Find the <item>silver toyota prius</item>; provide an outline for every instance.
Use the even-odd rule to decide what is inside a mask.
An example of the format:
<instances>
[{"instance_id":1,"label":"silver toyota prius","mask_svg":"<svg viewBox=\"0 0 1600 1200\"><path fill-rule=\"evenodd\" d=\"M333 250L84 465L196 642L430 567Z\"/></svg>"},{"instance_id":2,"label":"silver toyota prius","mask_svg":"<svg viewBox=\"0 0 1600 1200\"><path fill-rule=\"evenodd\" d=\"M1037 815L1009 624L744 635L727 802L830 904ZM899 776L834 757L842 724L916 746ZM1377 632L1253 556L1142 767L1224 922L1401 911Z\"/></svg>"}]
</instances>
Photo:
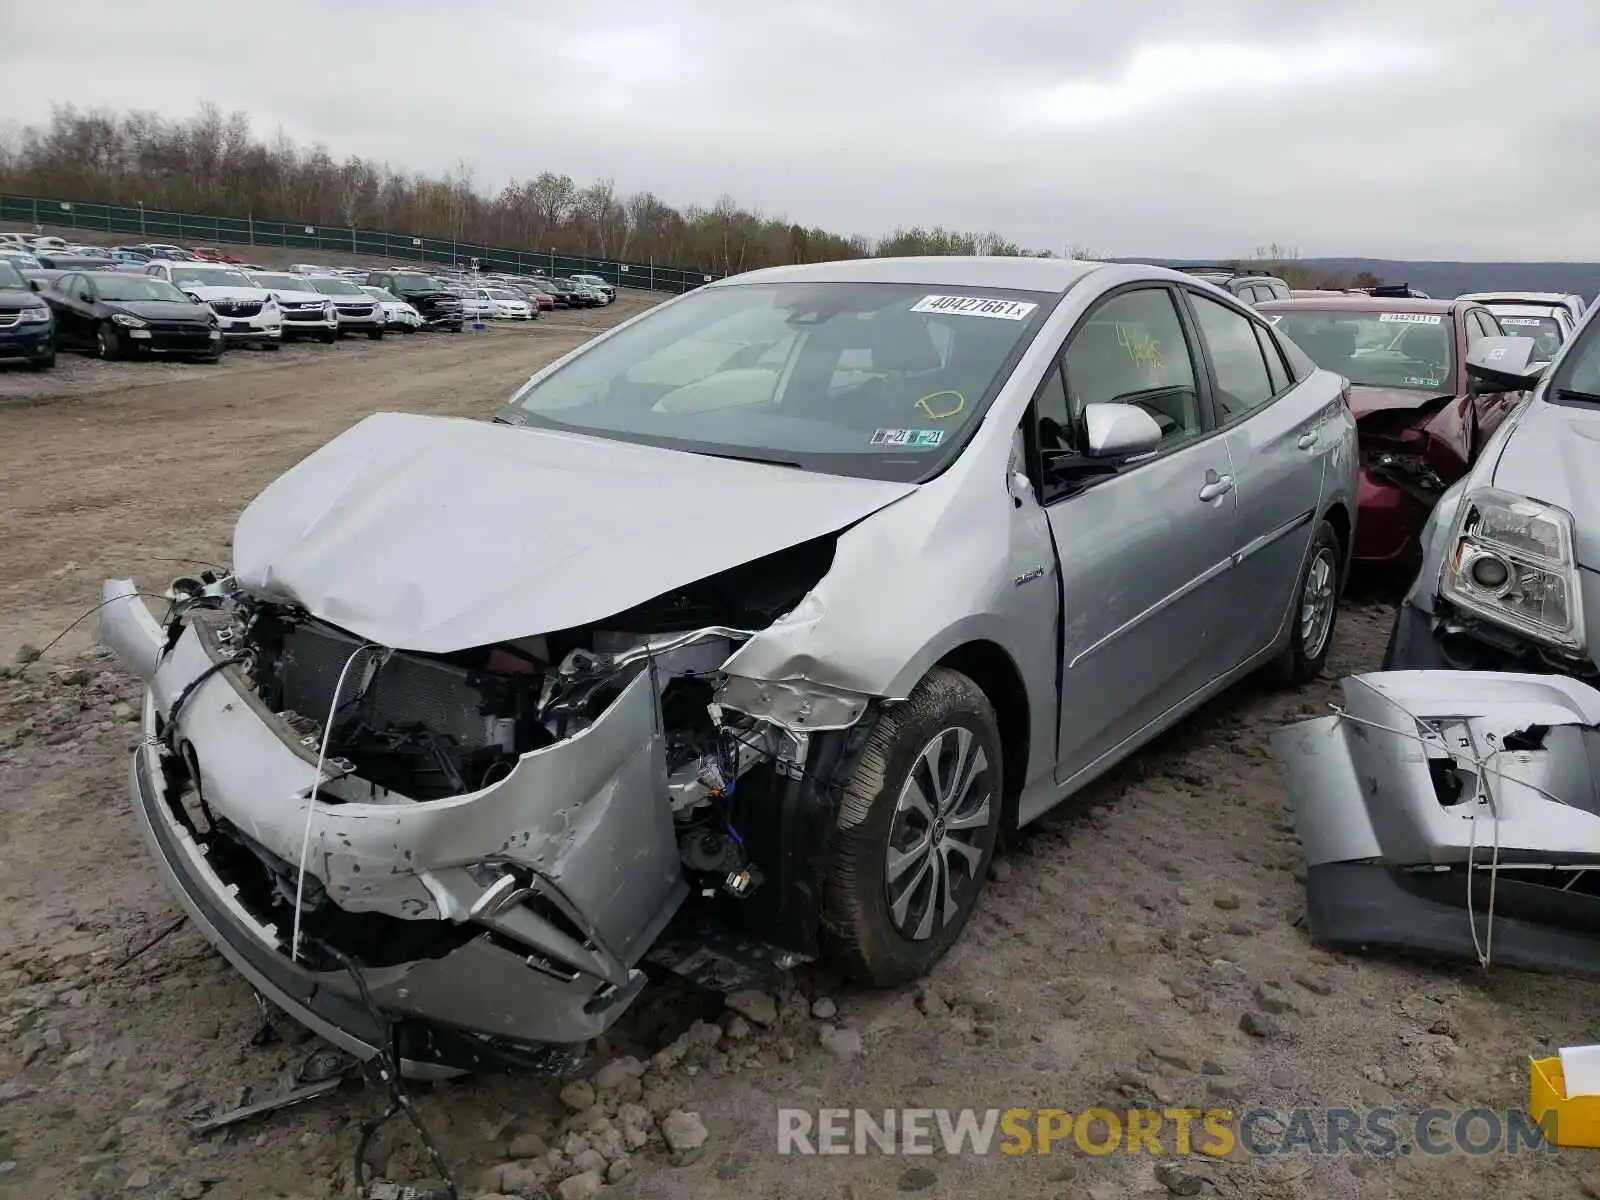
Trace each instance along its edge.
<instances>
[{"instance_id":1,"label":"silver toyota prius","mask_svg":"<svg viewBox=\"0 0 1600 1200\"><path fill-rule=\"evenodd\" d=\"M974 910L1000 830L1031 822L1243 675L1271 665L1291 684L1316 676L1329 652L1356 514L1355 428L1346 388L1240 301L1200 279L1160 268L1033 258L868 259L758 271L694 290L620 325L531 377L492 422L378 413L339 436L267 487L237 521L231 570L175 581L159 622L125 581L108 581L100 637L150 684L131 779L138 819L167 881L199 928L260 990L298 1019L359 1056L391 1033L413 1074L471 1070L494 1062L557 1067L618 1018L655 966L728 989L817 957L879 986L918 977L946 951Z\"/></svg>"}]
</instances>

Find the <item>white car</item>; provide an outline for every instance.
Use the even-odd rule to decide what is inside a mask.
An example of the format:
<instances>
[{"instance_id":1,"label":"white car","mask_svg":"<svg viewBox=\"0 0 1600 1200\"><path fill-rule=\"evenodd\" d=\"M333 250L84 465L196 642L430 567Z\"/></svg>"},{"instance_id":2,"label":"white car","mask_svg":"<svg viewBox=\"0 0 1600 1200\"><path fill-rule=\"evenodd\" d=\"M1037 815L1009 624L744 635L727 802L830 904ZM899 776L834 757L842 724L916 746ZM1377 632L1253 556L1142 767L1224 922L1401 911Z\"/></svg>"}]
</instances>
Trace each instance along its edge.
<instances>
[{"instance_id":1,"label":"white car","mask_svg":"<svg viewBox=\"0 0 1600 1200\"><path fill-rule=\"evenodd\" d=\"M254 284L269 291L281 310L283 341L289 341L304 337L314 337L325 344L336 343L339 333L338 314L333 300L312 287L305 277L286 273L249 271L245 272Z\"/></svg>"},{"instance_id":2,"label":"white car","mask_svg":"<svg viewBox=\"0 0 1600 1200\"><path fill-rule=\"evenodd\" d=\"M464 318L475 320L488 319L494 315L491 304L486 298L482 298L477 294L481 289L476 289L446 284L446 290L461 299Z\"/></svg>"},{"instance_id":3,"label":"white car","mask_svg":"<svg viewBox=\"0 0 1600 1200\"><path fill-rule=\"evenodd\" d=\"M255 284L245 272L228 265L164 260L151 263L144 273L168 281L185 293L207 304L216 314L225 340L230 342L253 343L265 349L277 349L282 340L282 312L270 291Z\"/></svg>"},{"instance_id":4,"label":"white car","mask_svg":"<svg viewBox=\"0 0 1600 1200\"><path fill-rule=\"evenodd\" d=\"M59 252L66 251L70 245L64 239L54 236L41 236L30 239L30 244L35 251L50 251Z\"/></svg>"},{"instance_id":5,"label":"white car","mask_svg":"<svg viewBox=\"0 0 1600 1200\"><path fill-rule=\"evenodd\" d=\"M330 273L330 269L316 264L296 263L289 266L287 270L290 274L310 276L315 275L326 275Z\"/></svg>"},{"instance_id":6,"label":"white car","mask_svg":"<svg viewBox=\"0 0 1600 1200\"><path fill-rule=\"evenodd\" d=\"M1536 346L1531 356L1533 362L1550 362L1575 332L1576 323L1565 305L1539 305L1520 303L1490 303L1486 305L1494 316L1506 336L1533 338Z\"/></svg>"},{"instance_id":7,"label":"white car","mask_svg":"<svg viewBox=\"0 0 1600 1200\"><path fill-rule=\"evenodd\" d=\"M362 285L362 290L377 301L382 312L386 327L393 328L405 333L411 333L427 324L421 314L415 307L382 288Z\"/></svg>"},{"instance_id":8,"label":"white car","mask_svg":"<svg viewBox=\"0 0 1600 1200\"><path fill-rule=\"evenodd\" d=\"M1584 316L1587 306L1583 296L1553 292L1498 291L1490 292L1466 293L1456 298L1483 304L1497 311L1499 305L1545 307L1562 307L1571 317L1571 326L1575 328Z\"/></svg>"},{"instance_id":9,"label":"white car","mask_svg":"<svg viewBox=\"0 0 1600 1200\"><path fill-rule=\"evenodd\" d=\"M507 289L501 288L476 288L473 293L479 302L488 305L487 315L495 318L530 321L535 319L535 311L526 299Z\"/></svg>"}]
</instances>

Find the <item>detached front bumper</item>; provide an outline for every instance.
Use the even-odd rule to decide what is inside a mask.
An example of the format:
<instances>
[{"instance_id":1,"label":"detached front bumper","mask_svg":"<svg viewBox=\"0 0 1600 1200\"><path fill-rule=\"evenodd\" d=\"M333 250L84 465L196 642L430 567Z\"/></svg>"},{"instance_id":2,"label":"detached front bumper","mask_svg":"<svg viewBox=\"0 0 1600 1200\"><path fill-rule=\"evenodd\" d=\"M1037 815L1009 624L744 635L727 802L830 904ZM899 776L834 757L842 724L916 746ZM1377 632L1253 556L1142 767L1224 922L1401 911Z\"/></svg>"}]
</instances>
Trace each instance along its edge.
<instances>
[{"instance_id":1,"label":"detached front bumper","mask_svg":"<svg viewBox=\"0 0 1600 1200\"><path fill-rule=\"evenodd\" d=\"M376 1003L393 1022L411 1075L436 1075L506 1066L561 1069L573 1063L572 1047L600 1034L626 1009L646 982L637 965L686 895L668 807L659 793L666 772L652 679L642 673L592 725L565 741L524 755L507 777L480 791L439 801L415 802L375 789L327 764L311 820L302 923L359 963ZM300 960L290 959L294 906L269 884L271 870L297 867L316 773L317 746L264 708L201 622L191 623L165 653L166 636L125 582L112 582L101 615L101 640L148 682L143 742L135 752L130 781L139 824L167 883L200 931L263 994L297 1020L358 1057L374 1055L378 1027L348 973L303 936ZM342 931L361 928L360 948L338 945ZM166 719L185 690L173 729Z\"/></svg>"},{"instance_id":2,"label":"detached front bumper","mask_svg":"<svg viewBox=\"0 0 1600 1200\"><path fill-rule=\"evenodd\" d=\"M1587 880L1600 864L1600 784L1590 763L1600 759L1600 691L1562 676L1482 672L1388 671L1345 679L1342 713L1285 727L1272 736L1273 751L1287 782L1296 829L1306 854L1307 925L1313 939L1344 949L1379 947L1470 960L1491 947L1494 962L1538 969L1600 971L1600 896Z\"/></svg>"}]
</instances>

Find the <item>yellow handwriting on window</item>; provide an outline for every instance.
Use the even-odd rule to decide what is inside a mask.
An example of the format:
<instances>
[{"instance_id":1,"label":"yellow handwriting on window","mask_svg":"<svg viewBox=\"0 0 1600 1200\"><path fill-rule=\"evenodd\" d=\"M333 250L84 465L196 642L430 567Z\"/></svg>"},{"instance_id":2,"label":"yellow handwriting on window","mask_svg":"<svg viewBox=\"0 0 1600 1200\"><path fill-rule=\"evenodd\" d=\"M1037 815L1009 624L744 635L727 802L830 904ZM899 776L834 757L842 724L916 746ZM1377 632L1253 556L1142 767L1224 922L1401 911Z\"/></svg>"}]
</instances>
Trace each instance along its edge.
<instances>
[{"instance_id":1,"label":"yellow handwriting on window","mask_svg":"<svg viewBox=\"0 0 1600 1200\"><path fill-rule=\"evenodd\" d=\"M965 407L965 396L959 391L948 390L928 394L918 399L914 404L933 420L941 420L958 415Z\"/></svg>"},{"instance_id":2,"label":"yellow handwriting on window","mask_svg":"<svg viewBox=\"0 0 1600 1200\"><path fill-rule=\"evenodd\" d=\"M1159 373L1162 369L1161 343L1146 331L1117 323L1116 328L1117 343L1124 350L1132 364L1137 368L1146 369Z\"/></svg>"}]
</instances>

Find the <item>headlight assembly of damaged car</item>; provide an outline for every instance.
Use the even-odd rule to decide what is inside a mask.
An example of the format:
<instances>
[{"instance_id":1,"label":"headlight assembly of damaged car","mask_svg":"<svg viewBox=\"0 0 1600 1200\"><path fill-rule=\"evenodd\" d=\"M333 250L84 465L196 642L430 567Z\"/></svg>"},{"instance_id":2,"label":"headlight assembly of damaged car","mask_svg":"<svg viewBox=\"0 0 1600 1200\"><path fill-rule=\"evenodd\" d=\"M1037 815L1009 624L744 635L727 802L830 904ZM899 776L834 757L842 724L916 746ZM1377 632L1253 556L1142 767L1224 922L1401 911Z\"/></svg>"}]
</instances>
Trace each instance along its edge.
<instances>
[{"instance_id":1,"label":"headlight assembly of damaged car","mask_svg":"<svg viewBox=\"0 0 1600 1200\"><path fill-rule=\"evenodd\" d=\"M116 325L126 328L147 328L148 322L136 316L118 313L112 315L112 320Z\"/></svg>"},{"instance_id":2,"label":"headlight assembly of damaged car","mask_svg":"<svg viewBox=\"0 0 1600 1200\"><path fill-rule=\"evenodd\" d=\"M1573 544L1573 518L1566 511L1517 494L1486 488L1464 497L1452 545L1443 569L1443 591L1453 604L1484 619L1564 651L1577 652L1585 648L1585 634Z\"/></svg>"},{"instance_id":3,"label":"headlight assembly of damaged car","mask_svg":"<svg viewBox=\"0 0 1600 1200\"><path fill-rule=\"evenodd\" d=\"M49 308L45 306L37 306L21 309L20 320L25 323L48 323L52 317Z\"/></svg>"}]
</instances>

